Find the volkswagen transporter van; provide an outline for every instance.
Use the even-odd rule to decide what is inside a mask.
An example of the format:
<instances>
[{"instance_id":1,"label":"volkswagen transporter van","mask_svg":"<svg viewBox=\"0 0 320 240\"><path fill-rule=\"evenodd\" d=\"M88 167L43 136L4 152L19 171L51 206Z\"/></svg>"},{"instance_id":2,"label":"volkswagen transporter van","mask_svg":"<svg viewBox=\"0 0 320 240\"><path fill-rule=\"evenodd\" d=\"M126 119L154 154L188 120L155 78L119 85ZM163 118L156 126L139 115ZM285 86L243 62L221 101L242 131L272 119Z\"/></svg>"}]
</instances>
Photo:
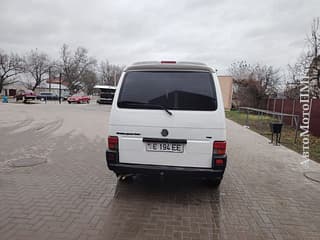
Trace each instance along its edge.
<instances>
[{"instance_id":1,"label":"volkswagen transporter van","mask_svg":"<svg viewBox=\"0 0 320 240\"><path fill-rule=\"evenodd\" d=\"M165 61L161 62L139 62L127 67L122 74L114 98L109 121L106 157L108 168L113 171L119 176L131 174L185 174L205 178L218 185L223 177L227 161L226 148L226 129L224 107L218 79L214 70L203 63Z\"/></svg>"}]
</instances>

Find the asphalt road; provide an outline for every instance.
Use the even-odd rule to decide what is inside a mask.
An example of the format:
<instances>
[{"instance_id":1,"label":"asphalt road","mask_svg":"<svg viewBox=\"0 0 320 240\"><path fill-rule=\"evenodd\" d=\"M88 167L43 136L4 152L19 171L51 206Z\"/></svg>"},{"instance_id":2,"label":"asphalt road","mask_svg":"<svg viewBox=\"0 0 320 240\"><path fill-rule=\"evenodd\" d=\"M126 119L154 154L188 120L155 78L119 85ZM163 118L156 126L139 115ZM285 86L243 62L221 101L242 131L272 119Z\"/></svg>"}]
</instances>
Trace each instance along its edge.
<instances>
[{"instance_id":1,"label":"asphalt road","mask_svg":"<svg viewBox=\"0 0 320 240\"><path fill-rule=\"evenodd\" d=\"M311 162L308 167L301 165L301 156L281 146L277 147L268 143L269 140L231 121L227 121L228 147L228 166L222 183L218 189L212 189L199 180L178 178L138 177L131 183L118 182L114 174L106 168L104 153L108 119L110 106L93 104L85 105L59 105L54 103L25 105L26 104L0 104L0 239L149 239L316 239L320 239L320 184L309 180L303 176L304 172L320 173L319 164Z\"/></svg>"}]
</instances>

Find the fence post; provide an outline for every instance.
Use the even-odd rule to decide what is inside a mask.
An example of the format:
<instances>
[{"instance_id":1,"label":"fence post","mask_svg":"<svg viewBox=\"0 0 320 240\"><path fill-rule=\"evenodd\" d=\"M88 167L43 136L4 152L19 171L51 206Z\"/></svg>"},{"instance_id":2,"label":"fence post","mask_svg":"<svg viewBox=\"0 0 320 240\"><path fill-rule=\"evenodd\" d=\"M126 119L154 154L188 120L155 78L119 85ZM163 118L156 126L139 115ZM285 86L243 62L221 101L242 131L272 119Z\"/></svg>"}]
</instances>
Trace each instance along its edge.
<instances>
[{"instance_id":1,"label":"fence post","mask_svg":"<svg viewBox=\"0 0 320 240\"><path fill-rule=\"evenodd\" d=\"M283 121L283 116L282 113L283 115L284 103L284 99L282 98L281 112L281 124Z\"/></svg>"},{"instance_id":2,"label":"fence post","mask_svg":"<svg viewBox=\"0 0 320 240\"><path fill-rule=\"evenodd\" d=\"M300 119L299 121L299 116L296 116L294 117L295 121L296 128L295 131L295 138L294 143L298 142L297 141L297 139L299 126Z\"/></svg>"},{"instance_id":3,"label":"fence post","mask_svg":"<svg viewBox=\"0 0 320 240\"><path fill-rule=\"evenodd\" d=\"M248 123L249 114L249 110L247 109L246 123L246 126L250 125Z\"/></svg>"},{"instance_id":4,"label":"fence post","mask_svg":"<svg viewBox=\"0 0 320 240\"><path fill-rule=\"evenodd\" d=\"M273 112L275 112L276 100L276 98L274 98L273 101ZM275 117L274 113L273 115L273 119Z\"/></svg>"},{"instance_id":5,"label":"fence post","mask_svg":"<svg viewBox=\"0 0 320 240\"><path fill-rule=\"evenodd\" d=\"M293 105L292 111L292 115L293 115L295 115L295 98L293 101L292 107ZM293 118L295 117L292 116L291 119L291 126L293 126Z\"/></svg>"}]
</instances>

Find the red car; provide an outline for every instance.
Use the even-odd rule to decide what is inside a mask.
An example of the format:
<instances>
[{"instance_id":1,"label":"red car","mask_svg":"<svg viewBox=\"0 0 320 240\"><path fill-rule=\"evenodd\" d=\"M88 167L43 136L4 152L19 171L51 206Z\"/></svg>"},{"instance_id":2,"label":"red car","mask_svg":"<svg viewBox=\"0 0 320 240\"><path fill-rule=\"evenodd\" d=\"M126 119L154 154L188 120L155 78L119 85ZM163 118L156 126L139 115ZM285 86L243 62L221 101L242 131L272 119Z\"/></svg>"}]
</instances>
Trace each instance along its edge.
<instances>
[{"instance_id":1,"label":"red car","mask_svg":"<svg viewBox=\"0 0 320 240\"><path fill-rule=\"evenodd\" d=\"M16 95L16 101L22 100L24 102L31 101L36 99L36 95L33 91L29 90L19 90Z\"/></svg>"},{"instance_id":2,"label":"red car","mask_svg":"<svg viewBox=\"0 0 320 240\"><path fill-rule=\"evenodd\" d=\"M84 103L88 103L89 105L90 101L90 97L88 96L79 95L75 94L76 95L73 95L67 98L67 100L69 104L74 103L79 103L77 104Z\"/></svg>"}]
</instances>

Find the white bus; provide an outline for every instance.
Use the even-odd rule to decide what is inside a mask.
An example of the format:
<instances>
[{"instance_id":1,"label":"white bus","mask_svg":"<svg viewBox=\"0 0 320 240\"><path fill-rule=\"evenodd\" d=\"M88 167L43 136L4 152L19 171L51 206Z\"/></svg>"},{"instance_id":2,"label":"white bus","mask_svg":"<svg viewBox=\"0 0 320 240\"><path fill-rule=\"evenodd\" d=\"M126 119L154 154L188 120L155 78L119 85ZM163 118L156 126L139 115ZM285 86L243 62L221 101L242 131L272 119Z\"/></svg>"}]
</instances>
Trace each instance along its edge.
<instances>
[{"instance_id":1,"label":"white bus","mask_svg":"<svg viewBox=\"0 0 320 240\"><path fill-rule=\"evenodd\" d=\"M99 96L97 100L97 103L102 104L112 104L114 96L116 89L116 87L115 86L103 85L97 85L93 88L101 90L100 91Z\"/></svg>"}]
</instances>

